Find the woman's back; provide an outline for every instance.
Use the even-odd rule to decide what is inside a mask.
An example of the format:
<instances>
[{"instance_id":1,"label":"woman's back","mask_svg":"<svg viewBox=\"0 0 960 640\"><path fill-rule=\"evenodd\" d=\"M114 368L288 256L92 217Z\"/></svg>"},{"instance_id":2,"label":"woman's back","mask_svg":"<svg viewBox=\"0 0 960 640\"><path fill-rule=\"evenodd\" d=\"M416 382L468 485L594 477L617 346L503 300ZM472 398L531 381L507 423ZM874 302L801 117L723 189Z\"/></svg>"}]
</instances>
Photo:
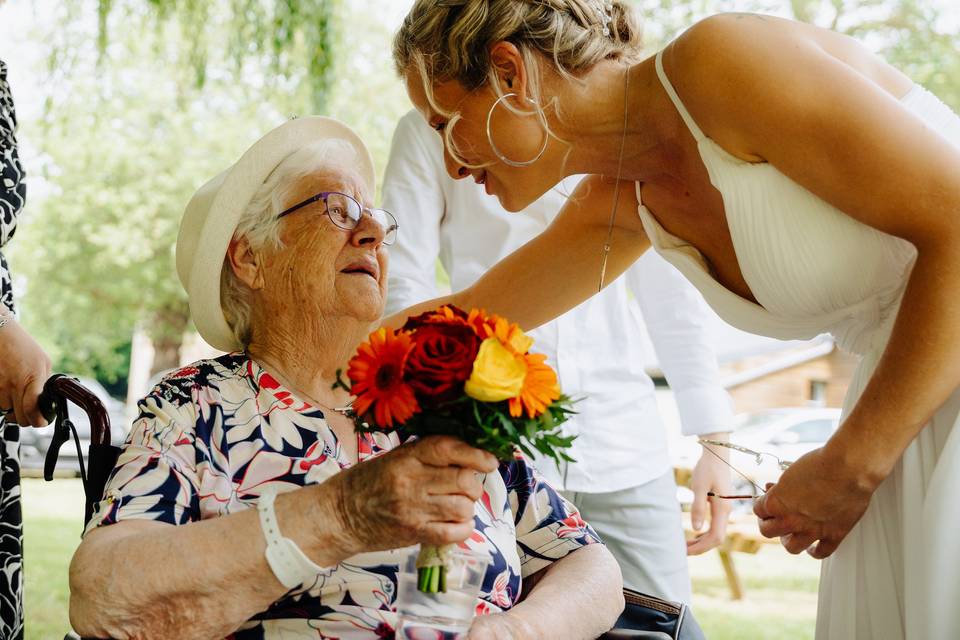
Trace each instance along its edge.
<instances>
[{"instance_id":1,"label":"woman's back","mask_svg":"<svg viewBox=\"0 0 960 640\"><path fill-rule=\"evenodd\" d=\"M844 420L850 415L885 350L917 253L912 243L856 220L795 182L769 163L751 163L733 155L703 133L671 86L658 57L659 77L694 137L711 183L721 193L731 240L744 279L759 304L744 299L718 283L698 249L666 231L642 204L638 209L645 228L655 247L699 288L711 306L728 322L748 331L785 339L810 338L829 331L841 346L863 355L845 401ZM902 638L953 637L960 621L950 604L958 597L956 580L938 581L939 567L956 555L943 525L960 517L952 489L960 482L960 470L951 464L960 448L960 390L956 390L913 441L889 477L872 496L870 508L833 555L823 565L816 636L827 638ZM924 88L915 86L899 99L906 111L955 147L960 147L960 118Z\"/></svg>"},{"instance_id":2,"label":"woman's back","mask_svg":"<svg viewBox=\"0 0 960 640\"><path fill-rule=\"evenodd\" d=\"M700 242L679 230L676 235L666 230L671 221L646 209L638 187L641 217L654 246L697 285L713 308L730 323L748 331L789 339L810 337L832 331L844 346L859 353L869 346L875 328L893 318L916 252L910 242L878 230L851 217L791 179L771 163L759 161L709 136L675 89L684 82L675 74L668 76L659 53L656 59L657 75L696 143L696 149L711 185L722 199L722 210L735 259L745 283L757 304L719 284L716 266L696 248ZM960 147L960 120L941 101L918 86L914 85L896 97L909 112L953 144ZM897 86L902 74L886 65L874 65L875 58L860 53L861 47L845 36L795 23L776 21L799 30L858 65L858 71Z\"/></svg>"}]
</instances>

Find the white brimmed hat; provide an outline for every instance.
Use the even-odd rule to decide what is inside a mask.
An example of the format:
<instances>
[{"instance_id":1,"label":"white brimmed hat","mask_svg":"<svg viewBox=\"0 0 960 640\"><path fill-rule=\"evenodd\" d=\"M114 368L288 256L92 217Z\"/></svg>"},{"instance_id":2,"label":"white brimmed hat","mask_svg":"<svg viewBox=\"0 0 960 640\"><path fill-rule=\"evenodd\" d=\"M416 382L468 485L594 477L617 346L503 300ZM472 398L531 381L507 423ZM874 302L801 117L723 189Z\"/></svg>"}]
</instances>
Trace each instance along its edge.
<instances>
[{"instance_id":1,"label":"white brimmed hat","mask_svg":"<svg viewBox=\"0 0 960 640\"><path fill-rule=\"evenodd\" d=\"M191 315L199 333L208 344L223 351L234 351L242 348L228 325L220 304L220 287L221 273L228 246L242 214L258 190L275 168L294 152L306 145L328 139L338 139L347 142L357 151L359 177L364 179L371 193L375 193L375 174L371 155L359 136L345 124L328 117L313 116L292 119L269 132L250 147L237 162L198 189L186 207L179 231L176 248L176 267L179 278L188 295Z\"/></svg>"}]
</instances>

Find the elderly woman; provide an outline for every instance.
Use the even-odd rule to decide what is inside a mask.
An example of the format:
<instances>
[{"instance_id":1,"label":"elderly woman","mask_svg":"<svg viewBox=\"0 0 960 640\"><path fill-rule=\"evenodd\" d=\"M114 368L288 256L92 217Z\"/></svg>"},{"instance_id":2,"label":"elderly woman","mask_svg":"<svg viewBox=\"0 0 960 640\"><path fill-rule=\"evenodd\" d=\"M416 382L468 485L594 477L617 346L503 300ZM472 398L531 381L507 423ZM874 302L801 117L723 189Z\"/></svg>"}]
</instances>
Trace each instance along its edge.
<instances>
[{"instance_id":1,"label":"elderly woman","mask_svg":"<svg viewBox=\"0 0 960 640\"><path fill-rule=\"evenodd\" d=\"M367 207L375 190L370 155L354 133L336 120L315 117L291 120L262 138L231 168L201 188L187 207L178 241L177 264L198 330L209 343L232 353L195 364L167 377L140 404L140 413L71 566L71 622L81 635L117 638L373 638L394 636L399 548L419 543L454 544L491 557L478 606L470 638L593 638L611 626L622 606L619 569L589 527L523 460L498 465L493 457L451 438L438 437L402 444L397 433L359 434L340 410L351 398L331 387L337 373L381 316L385 295L388 244L396 238L396 222L388 212Z\"/></svg>"}]
</instances>

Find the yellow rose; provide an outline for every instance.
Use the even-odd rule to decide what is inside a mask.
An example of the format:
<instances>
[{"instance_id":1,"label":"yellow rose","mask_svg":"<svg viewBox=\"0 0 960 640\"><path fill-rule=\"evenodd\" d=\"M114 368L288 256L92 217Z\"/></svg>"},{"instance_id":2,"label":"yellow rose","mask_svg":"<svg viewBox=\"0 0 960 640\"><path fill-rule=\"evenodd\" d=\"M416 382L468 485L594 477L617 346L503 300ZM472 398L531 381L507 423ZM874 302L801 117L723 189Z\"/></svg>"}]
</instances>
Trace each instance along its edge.
<instances>
[{"instance_id":1,"label":"yellow rose","mask_svg":"<svg viewBox=\"0 0 960 640\"><path fill-rule=\"evenodd\" d=\"M483 402L497 402L519 396L522 389L527 370L523 356L518 356L502 345L497 338L487 338L481 344L473 368L471 376L465 385L465 391L468 396Z\"/></svg>"}]
</instances>

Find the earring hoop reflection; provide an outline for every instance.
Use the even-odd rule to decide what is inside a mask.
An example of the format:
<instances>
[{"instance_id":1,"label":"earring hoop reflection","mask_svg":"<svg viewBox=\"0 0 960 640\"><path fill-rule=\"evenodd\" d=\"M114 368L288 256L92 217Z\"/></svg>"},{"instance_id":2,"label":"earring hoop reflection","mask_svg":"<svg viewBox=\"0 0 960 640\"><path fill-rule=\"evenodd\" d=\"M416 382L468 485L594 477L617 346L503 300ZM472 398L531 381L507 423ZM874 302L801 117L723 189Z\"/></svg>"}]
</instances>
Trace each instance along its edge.
<instances>
[{"instance_id":1,"label":"earring hoop reflection","mask_svg":"<svg viewBox=\"0 0 960 640\"><path fill-rule=\"evenodd\" d=\"M501 102L508 98L518 96L514 93L507 93L499 97L491 106L488 112L486 123L486 134L491 148L500 161L510 166L517 167L523 167L530 166L541 158L546 149L548 141L548 137L545 132L544 139L540 149L532 159L523 161L517 161L506 157L497 147L493 140L491 127L492 117L495 109ZM536 107L537 103L530 98L525 98L525 100Z\"/></svg>"}]
</instances>

